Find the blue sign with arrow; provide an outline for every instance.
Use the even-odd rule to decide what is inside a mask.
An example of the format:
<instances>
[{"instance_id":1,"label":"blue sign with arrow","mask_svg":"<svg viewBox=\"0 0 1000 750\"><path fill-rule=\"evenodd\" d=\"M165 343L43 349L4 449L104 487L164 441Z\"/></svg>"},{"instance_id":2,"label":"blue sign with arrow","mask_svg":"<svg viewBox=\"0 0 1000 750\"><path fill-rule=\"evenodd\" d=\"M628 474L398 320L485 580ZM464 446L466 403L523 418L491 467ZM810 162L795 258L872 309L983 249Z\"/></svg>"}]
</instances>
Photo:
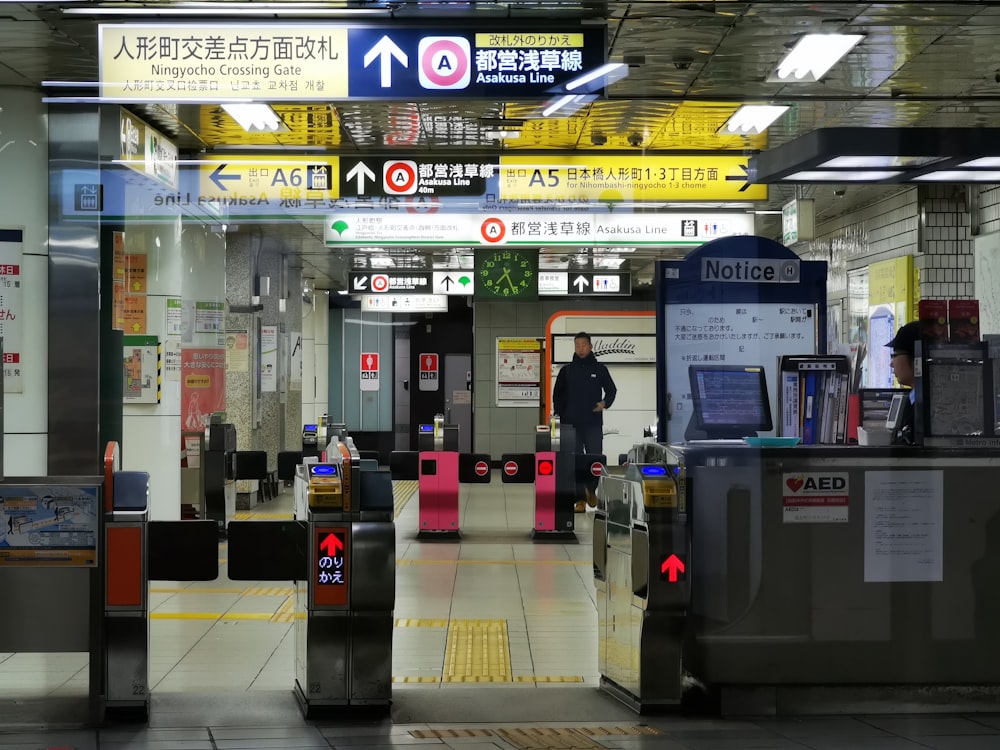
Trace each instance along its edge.
<instances>
[{"instance_id":1,"label":"blue sign with arrow","mask_svg":"<svg viewBox=\"0 0 1000 750\"><path fill-rule=\"evenodd\" d=\"M606 31L603 27L551 32L534 30L473 32L417 29L390 29L384 27L353 27L348 29L349 95L352 99L465 97L493 99L554 96L571 93L593 94L602 91L601 80L593 75L606 63Z\"/></svg>"}]
</instances>

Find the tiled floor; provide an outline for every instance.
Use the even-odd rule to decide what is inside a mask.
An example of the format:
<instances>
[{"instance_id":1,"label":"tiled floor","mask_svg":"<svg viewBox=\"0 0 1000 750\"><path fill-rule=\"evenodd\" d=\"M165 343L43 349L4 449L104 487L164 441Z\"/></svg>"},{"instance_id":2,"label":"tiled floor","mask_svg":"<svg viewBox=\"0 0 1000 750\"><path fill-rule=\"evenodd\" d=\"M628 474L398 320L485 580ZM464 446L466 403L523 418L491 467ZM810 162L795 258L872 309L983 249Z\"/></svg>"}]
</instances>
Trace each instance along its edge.
<instances>
[{"instance_id":1,"label":"tiled floor","mask_svg":"<svg viewBox=\"0 0 1000 750\"><path fill-rule=\"evenodd\" d=\"M579 544L534 544L530 538L533 499L530 486L496 484L462 488L462 542L417 542L417 501L406 486L398 487L396 624L393 646L393 704L389 717L345 716L317 722L304 721L290 692L293 683L291 585L266 582L246 585L227 579L224 548L217 582L177 584L157 582L151 586L151 663L152 711L148 726L121 725L97 730L61 729L57 707L52 720L32 723L29 708L87 695L87 656L78 654L0 654L0 705L5 722L0 725L0 750L197 750L251 748L367 748L425 745L482 750L521 748L619 748L623 750L731 750L757 749L868 750L1000 750L1000 715L846 716L745 721L674 716L640 717L598 690L595 596L591 570L591 516L577 515ZM449 624L493 646L507 641L506 658L472 670L477 684L471 686L460 661L449 657ZM288 494L250 514L271 519L291 513Z\"/></svg>"}]
</instances>

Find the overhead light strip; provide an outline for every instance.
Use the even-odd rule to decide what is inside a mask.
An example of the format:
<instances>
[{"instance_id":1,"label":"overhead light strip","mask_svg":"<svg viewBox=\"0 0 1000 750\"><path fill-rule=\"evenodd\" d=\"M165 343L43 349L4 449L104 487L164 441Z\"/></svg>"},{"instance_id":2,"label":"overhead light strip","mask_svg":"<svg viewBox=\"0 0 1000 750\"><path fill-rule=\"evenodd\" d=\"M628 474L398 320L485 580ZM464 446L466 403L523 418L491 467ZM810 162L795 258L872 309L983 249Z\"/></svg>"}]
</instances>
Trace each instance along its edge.
<instances>
[{"instance_id":1,"label":"overhead light strip","mask_svg":"<svg viewBox=\"0 0 1000 750\"><path fill-rule=\"evenodd\" d=\"M728 119L719 132L741 135L758 134L763 132L790 108L788 106L780 105L743 105Z\"/></svg>"},{"instance_id":2,"label":"overhead light strip","mask_svg":"<svg viewBox=\"0 0 1000 750\"><path fill-rule=\"evenodd\" d=\"M863 39L863 34L807 34L802 37L779 64L774 73L768 78L768 82L818 82L841 59Z\"/></svg>"}]
</instances>

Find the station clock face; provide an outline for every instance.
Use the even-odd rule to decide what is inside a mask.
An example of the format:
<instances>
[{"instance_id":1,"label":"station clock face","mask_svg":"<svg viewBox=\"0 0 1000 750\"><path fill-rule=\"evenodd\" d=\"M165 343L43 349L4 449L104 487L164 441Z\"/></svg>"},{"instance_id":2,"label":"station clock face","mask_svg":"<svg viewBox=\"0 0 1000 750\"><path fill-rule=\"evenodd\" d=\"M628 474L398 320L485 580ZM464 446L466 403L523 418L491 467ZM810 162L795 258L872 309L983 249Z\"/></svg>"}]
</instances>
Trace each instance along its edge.
<instances>
[{"instance_id":1,"label":"station clock face","mask_svg":"<svg viewBox=\"0 0 1000 750\"><path fill-rule=\"evenodd\" d=\"M536 252L511 249L495 249L477 254L476 270L475 293L478 298L489 299L536 299L538 294L538 260Z\"/></svg>"}]
</instances>

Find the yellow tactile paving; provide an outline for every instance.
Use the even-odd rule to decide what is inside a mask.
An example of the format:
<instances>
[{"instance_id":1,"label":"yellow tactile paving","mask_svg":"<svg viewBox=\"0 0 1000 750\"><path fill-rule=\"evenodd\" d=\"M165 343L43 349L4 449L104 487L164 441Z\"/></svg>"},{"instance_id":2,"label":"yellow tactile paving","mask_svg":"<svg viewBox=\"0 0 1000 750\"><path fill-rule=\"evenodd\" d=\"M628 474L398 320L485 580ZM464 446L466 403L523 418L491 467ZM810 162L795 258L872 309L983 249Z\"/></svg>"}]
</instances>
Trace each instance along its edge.
<instances>
[{"instance_id":1,"label":"yellow tactile paving","mask_svg":"<svg viewBox=\"0 0 1000 750\"><path fill-rule=\"evenodd\" d=\"M525 675L513 678L515 682L550 683L580 683L584 682L583 676L549 676Z\"/></svg>"},{"instance_id":2,"label":"yellow tactile paving","mask_svg":"<svg viewBox=\"0 0 1000 750\"><path fill-rule=\"evenodd\" d=\"M604 750L604 746L592 740L575 729L565 728L533 727L523 728L497 729L496 734L506 742L521 750Z\"/></svg>"},{"instance_id":3,"label":"yellow tactile paving","mask_svg":"<svg viewBox=\"0 0 1000 750\"><path fill-rule=\"evenodd\" d=\"M394 620L394 627L419 627L442 628L447 628L450 620L444 619L430 619L408 618L398 618Z\"/></svg>"},{"instance_id":4,"label":"yellow tactile paving","mask_svg":"<svg viewBox=\"0 0 1000 750\"><path fill-rule=\"evenodd\" d=\"M460 619L450 621L445 651L445 669L442 682L512 682L508 634L506 621L501 619L478 620Z\"/></svg>"},{"instance_id":5,"label":"yellow tactile paving","mask_svg":"<svg viewBox=\"0 0 1000 750\"><path fill-rule=\"evenodd\" d=\"M271 622L282 623L288 623L293 622L295 618L294 603L294 597L289 595L279 608L270 619Z\"/></svg>"},{"instance_id":6,"label":"yellow tactile paving","mask_svg":"<svg viewBox=\"0 0 1000 750\"><path fill-rule=\"evenodd\" d=\"M238 588L158 588L149 588L150 593L179 594L239 594L245 596L287 596L293 593L294 589L290 587L260 587Z\"/></svg>"},{"instance_id":7,"label":"yellow tactile paving","mask_svg":"<svg viewBox=\"0 0 1000 750\"><path fill-rule=\"evenodd\" d=\"M255 520L289 520L294 517L293 513L289 511L257 511L252 510L248 511L236 511L233 517L236 521Z\"/></svg>"},{"instance_id":8,"label":"yellow tactile paving","mask_svg":"<svg viewBox=\"0 0 1000 750\"><path fill-rule=\"evenodd\" d=\"M394 516L398 517L407 503L418 490L419 484L418 480L395 480L393 484L394 512Z\"/></svg>"}]
</instances>

